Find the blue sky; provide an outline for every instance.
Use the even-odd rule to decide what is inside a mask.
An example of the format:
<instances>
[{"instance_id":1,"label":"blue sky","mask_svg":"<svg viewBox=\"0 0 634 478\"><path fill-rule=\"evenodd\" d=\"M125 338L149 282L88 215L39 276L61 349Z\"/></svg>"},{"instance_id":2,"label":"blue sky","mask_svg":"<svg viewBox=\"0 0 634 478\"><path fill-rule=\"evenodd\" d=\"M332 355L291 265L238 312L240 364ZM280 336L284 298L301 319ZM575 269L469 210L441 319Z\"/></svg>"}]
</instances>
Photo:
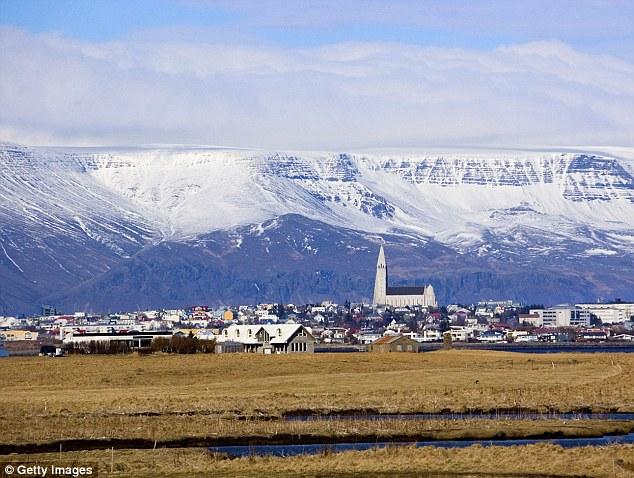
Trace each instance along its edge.
<instances>
[{"instance_id":1,"label":"blue sky","mask_svg":"<svg viewBox=\"0 0 634 478\"><path fill-rule=\"evenodd\" d=\"M541 40L558 40L580 49L596 53L600 52L629 59L634 58L634 2L625 0L600 1L576 0L525 1L398 1L329 1L281 1L261 0L257 1L115 0L3 0L0 9L0 23L23 28L35 33L57 32L76 39L90 41L120 40L147 31L184 31L191 29L215 39L265 41L291 46L311 46L348 41L383 41L453 47L490 48L496 45Z\"/></svg>"},{"instance_id":2,"label":"blue sky","mask_svg":"<svg viewBox=\"0 0 634 478\"><path fill-rule=\"evenodd\" d=\"M77 39L91 41L106 41L124 38L133 32L142 29L174 26L189 27L215 27L235 23L240 15L224 9L212 7L199 8L184 3L164 0L141 1L127 0L3 0L0 15L2 24L25 28L35 33L50 32L58 32Z\"/></svg>"},{"instance_id":3,"label":"blue sky","mask_svg":"<svg viewBox=\"0 0 634 478\"><path fill-rule=\"evenodd\" d=\"M222 144L239 146L317 148L410 146L437 143L460 144L621 144L634 142L634 92L631 87L634 67L634 0L559 0L505 1L429 0L321 0L230 0L87 0L0 0L0 121L0 139L29 143L92 144L155 142Z\"/></svg>"}]
</instances>

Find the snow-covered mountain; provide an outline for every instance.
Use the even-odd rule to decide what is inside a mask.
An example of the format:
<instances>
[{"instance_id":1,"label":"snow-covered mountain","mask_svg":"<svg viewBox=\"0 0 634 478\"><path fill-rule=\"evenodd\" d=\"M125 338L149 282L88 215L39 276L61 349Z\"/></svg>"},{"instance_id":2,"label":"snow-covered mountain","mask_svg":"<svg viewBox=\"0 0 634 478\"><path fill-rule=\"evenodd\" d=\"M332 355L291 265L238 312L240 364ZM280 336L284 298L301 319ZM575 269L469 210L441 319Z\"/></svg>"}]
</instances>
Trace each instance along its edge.
<instances>
[{"instance_id":1,"label":"snow-covered mountain","mask_svg":"<svg viewBox=\"0 0 634 478\"><path fill-rule=\"evenodd\" d=\"M0 312L31 311L47 300L65 307L110 309L203 302L274 300L368 299L377 244L384 239L394 278L431 280L443 301L510 296L527 301L583 300L624 295L634 290L634 181L630 162L605 154L586 152L529 152L505 151L402 153L272 153L233 149L163 147L115 149L31 148L0 144ZM317 288L314 277L327 277Z\"/></svg>"}]
</instances>

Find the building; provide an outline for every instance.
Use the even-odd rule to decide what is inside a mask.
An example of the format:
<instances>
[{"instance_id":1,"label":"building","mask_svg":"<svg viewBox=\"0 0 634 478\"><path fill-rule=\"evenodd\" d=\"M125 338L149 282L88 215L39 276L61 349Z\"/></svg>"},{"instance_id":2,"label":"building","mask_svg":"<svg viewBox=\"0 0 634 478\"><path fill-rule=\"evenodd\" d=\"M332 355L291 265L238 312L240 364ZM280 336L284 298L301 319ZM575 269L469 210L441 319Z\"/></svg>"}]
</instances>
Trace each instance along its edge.
<instances>
[{"instance_id":1,"label":"building","mask_svg":"<svg viewBox=\"0 0 634 478\"><path fill-rule=\"evenodd\" d=\"M607 340L608 338L606 331L599 329L591 329L587 330L583 330L579 332L577 336L577 340L584 341L598 341L602 342Z\"/></svg>"},{"instance_id":2,"label":"building","mask_svg":"<svg viewBox=\"0 0 634 478\"><path fill-rule=\"evenodd\" d=\"M543 327L542 317L536 313L530 314L519 314L518 319L520 325L527 325L537 327Z\"/></svg>"},{"instance_id":3,"label":"building","mask_svg":"<svg viewBox=\"0 0 634 478\"><path fill-rule=\"evenodd\" d=\"M161 338L172 338L172 331L148 331L144 332L138 331L113 331L105 333L99 332L76 333L78 332L71 330L63 334L63 344L77 346L87 345L92 342L97 343L111 343L116 342L130 348L140 348L149 347L154 339Z\"/></svg>"},{"instance_id":4,"label":"building","mask_svg":"<svg viewBox=\"0 0 634 478\"><path fill-rule=\"evenodd\" d=\"M34 331L27 330L9 329L10 330L0 331L0 340L7 341L34 341L38 339L38 332Z\"/></svg>"},{"instance_id":5,"label":"building","mask_svg":"<svg viewBox=\"0 0 634 478\"><path fill-rule=\"evenodd\" d=\"M422 342L440 342L443 338L443 334L437 326L432 326L426 325L422 331Z\"/></svg>"},{"instance_id":6,"label":"building","mask_svg":"<svg viewBox=\"0 0 634 478\"><path fill-rule=\"evenodd\" d=\"M385 336L380 338L368 346L368 350L371 352L385 353L394 352L418 352L419 343L418 342L408 337L401 335L392 335L390 336Z\"/></svg>"},{"instance_id":7,"label":"building","mask_svg":"<svg viewBox=\"0 0 634 478\"><path fill-rule=\"evenodd\" d=\"M241 342L227 341L216 343L214 350L215 350L215 353L237 353L244 352L244 346Z\"/></svg>"},{"instance_id":8,"label":"building","mask_svg":"<svg viewBox=\"0 0 634 478\"><path fill-rule=\"evenodd\" d=\"M630 318L634 316L634 303L617 302L613 303L586 303L576 304L576 306L588 311L592 314L599 318L602 322L607 324L622 323L630 320Z\"/></svg>"},{"instance_id":9,"label":"building","mask_svg":"<svg viewBox=\"0 0 634 478\"><path fill-rule=\"evenodd\" d=\"M498 330L487 330L478 336L478 341L483 342L493 343L506 342L506 333L502 331Z\"/></svg>"},{"instance_id":10,"label":"building","mask_svg":"<svg viewBox=\"0 0 634 478\"><path fill-rule=\"evenodd\" d=\"M397 307L413 306L432 307L437 307L437 304L434 290L431 284L424 286L390 287L388 280L388 270L384 252L383 246L381 245L377 262L374 292L373 299L373 304L386 305Z\"/></svg>"},{"instance_id":11,"label":"building","mask_svg":"<svg viewBox=\"0 0 634 478\"><path fill-rule=\"evenodd\" d=\"M453 342L467 342L470 337L473 337L473 329L469 329L463 326L451 326L449 330L444 333L449 333Z\"/></svg>"},{"instance_id":12,"label":"building","mask_svg":"<svg viewBox=\"0 0 634 478\"><path fill-rule=\"evenodd\" d=\"M634 342L634 334L624 333L622 334L618 334L613 336L612 339L614 340L629 341Z\"/></svg>"},{"instance_id":13,"label":"building","mask_svg":"<svg viewBox=\"0 0 634 478\"><path fill-rule=\"evenodd\" d=\"M224 329L217 339L218 344L229 341L243 344L244 352L255 352L267 354L276 353L293 353L306 352L310 353L314 352L315 339L309 329L299 324L276 324L272 325L232 325Z\"/></svg>"},{"instance_id":14,"label":"building","mask_svg":"<svg viewBox=\"0 0 634 478\"><path fill-rule=\"evenodd\" d=\"M383 336L380 333L368 331L362 331L356 335L357 340L359 344L364 345L369 345L377 340Z\"/></svg>"},{"instance_id":15,"label":"building","mask_svg":"<svg viewBox=\"0 0 634 478\"><path fill-rule=\"evenodd\" d=\"M58 312L56 308L52 306L48 305L42 305L41 308L41 315L45 317L54 316L58 315Z\"/></svg>"},{"instance_id":16,"label":"building","mask_svg":"<svg viewBox=\"0 0 634 478\"><path fill-rule=\"evenodd\" d=\"M347 329L342 327L327 327L322 331L321 336L321 341L324 343L343 344L346 340Z\"/></svg>"},{"instance_id":17,"label":"building","mask_svg":"<svg viewBox=\"0 0 634 478\"><path fill-rule=\"evenodd\" d=\"M530 309L530 315L538 314L540 316L543 327L586 327L590 326L590 321L591 315L590 311L576 306L563 305L559 305L554 307L546 309Z\"/></svg>"}]
</instances>

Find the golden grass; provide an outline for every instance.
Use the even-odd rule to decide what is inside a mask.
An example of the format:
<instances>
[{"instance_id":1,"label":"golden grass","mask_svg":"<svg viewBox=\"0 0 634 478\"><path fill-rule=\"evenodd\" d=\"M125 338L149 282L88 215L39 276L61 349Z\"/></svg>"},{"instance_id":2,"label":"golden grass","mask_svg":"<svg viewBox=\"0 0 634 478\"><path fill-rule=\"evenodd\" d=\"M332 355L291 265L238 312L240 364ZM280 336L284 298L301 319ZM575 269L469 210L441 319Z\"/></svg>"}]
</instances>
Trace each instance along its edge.
<instances>
[{"instance_id":1,"label":"golden grass","mask_svg":"<svg viewBox=\"0 0 634 478\"><path fill-rule=\"evenodd\" d=\"M35 444L50 443L61 440L143 439L152 442L177 441L184 438L196 438L210 441L244 438L245 443L256 438L264 439L285 436L315 440L366 438L370 440L394 437L411 441L430 440L514 438L546 436L587 437L608 435L623 435L634 431L634 421L600 420L557 420L553 419L523 420L498 419L494 420L471 420L453 419L411 420L389 419L385 420L327 419L300 421L237 420L204 415L200 416L165 416L151 417L145 416L37 417L31 418L25 430L23 419L0 418L0 429L4 430L0 444Z\"/></svg>"},{"instance_id":2,"label":"golden grass","mask_svg":"<svg viewBox=\"0 0 634 478\"><path fill-rule=\"evenodd\" d=\"M634 411L634 356L627 354L568 354L534 355L482 351L454 350L419 354L330 354L271 356L235 354L228 355L78 356L56 359L35 357L3 359L0 371L0 427L3 431L2 443L24 443L79 437L151 437L206 436L215 429L223 429L225 434L246 434L255 426L257 433L268 433L272 424L226 423L236 415L277 415L294 410L341 411L359 409L372 409L383 412L435 412L445 409L458 412L470 409L491 410L513 408L568 411L588 407L598 411L607 410ZM133 416L147 411L159 415L155 417Z\"/></svg>"},{"instance_id":3,"label":"golden grass","mask_svg":"<svg viewBox=\"0 0 634 478\"><path fill-rule=\"evenodd\" d=\"M297 477L429 477L459 477L463 478L552 476L565 477L624 478L634 477L634 445L626 445L564 449L553 445L542 444L516 447L486 447L476 446L460 449L449 449L398 447L365 451L285 458L263 457L224 460L216 458L203 449L114 450L114 461L109 450L32 455L16 455L0 457L0 461L52 462L81 464L94 463L98 464L99 476L139 478L170 477L237 477L252 478L270 476L278 478Z\"/></svg>"},{"instance_id":4,"label":"golden grass","mask_svg":"<svg viewBox=\"0 0 634 478\"><path fill-rule=\"evenodd\" d=\"M16 405L26 402L29 408L37 412L86 411L212 411L216 413L256 413L261 410L273 414L296 409L341 410L357 408L375 408L385 412L438 411L445 409L460 411L470 408L492 409L514 407L567 410L588 406L634 411L634 356L627 354L573 354L533 355L479 351L440 351L422 354L330 354L271 356L238 354L232 355L75 356L59 359L33 357L4 359L0 370L0 402Z\"/></svg>"}]
</instances>

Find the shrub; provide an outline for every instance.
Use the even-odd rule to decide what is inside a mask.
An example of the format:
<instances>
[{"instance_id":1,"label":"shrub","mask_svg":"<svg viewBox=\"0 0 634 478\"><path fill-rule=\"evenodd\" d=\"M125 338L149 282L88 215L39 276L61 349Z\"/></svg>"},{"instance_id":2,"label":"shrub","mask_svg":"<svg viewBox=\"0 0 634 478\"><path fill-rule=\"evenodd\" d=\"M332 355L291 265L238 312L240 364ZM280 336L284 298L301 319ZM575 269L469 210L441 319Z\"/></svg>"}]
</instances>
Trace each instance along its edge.
<instances>
[{"instance_id":1,"label":"shrub","mask_svg":"<svg viewBox=\"0 0 634 478\"><path fill-rule=\"evenodd\" d=\"M153 340L149 348L143 350L151 353L156 352L183 354L206 353L214 353L215 349L215 340L198 339L192 335L186 336L177 335L170 338L163 337L159 337ZM70 344L66 346L69 354L119 354L130 353L136 350L126 341L94 341Z\"/></svg>"},{"instance_id":2,"label":"shrub","mask_svg":"<svg viewBox=\"0 0 634 478\"><path fill-rule=\"evenodd\" d=\"M189 336L176 335L170 338L158 338L153 341L151 347L152 351L159 352L181 354L206 353L214 353L215 347L215 340L199 339L190 334Z\"/></svg>"}]
</instances>

